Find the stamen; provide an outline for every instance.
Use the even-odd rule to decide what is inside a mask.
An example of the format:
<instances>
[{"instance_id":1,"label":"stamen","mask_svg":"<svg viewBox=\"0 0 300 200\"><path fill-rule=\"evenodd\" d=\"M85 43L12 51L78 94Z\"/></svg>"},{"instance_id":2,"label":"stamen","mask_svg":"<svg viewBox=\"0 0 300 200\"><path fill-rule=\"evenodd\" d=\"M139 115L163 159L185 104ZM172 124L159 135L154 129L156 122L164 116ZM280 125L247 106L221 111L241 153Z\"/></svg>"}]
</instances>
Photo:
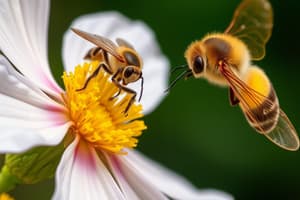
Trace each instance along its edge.
<instances>
[{"instance_id":1,"label":"stamen","mask_svg":"<svg viewBox=\"0 0 300 200\"><path fill-rule=\"evenodd\" d=\"M91 80L85 89L80 91L75 91L83 86L88 76L96 69L99 64L98 60L86 63L85 63L76 67L74 72L66 73L63 74L63 79L66 91L65 98L65 102L69 112L68 114L70 119L74 122L71 133L78 134L89 143L99 150L104 150L115 153L125 153L121 150L125 148L133 148L137 146L138 139L136 137L140 136L142 132L146 127L143 121L137 119L142 117L142 105L133 104L125 115L124 111L131 98L131 94L124 92L124 95L119 95L118 98L112 98L120 89L110 80L111 76L101 69L97 76Z\"/></svg>"}]
</instances>

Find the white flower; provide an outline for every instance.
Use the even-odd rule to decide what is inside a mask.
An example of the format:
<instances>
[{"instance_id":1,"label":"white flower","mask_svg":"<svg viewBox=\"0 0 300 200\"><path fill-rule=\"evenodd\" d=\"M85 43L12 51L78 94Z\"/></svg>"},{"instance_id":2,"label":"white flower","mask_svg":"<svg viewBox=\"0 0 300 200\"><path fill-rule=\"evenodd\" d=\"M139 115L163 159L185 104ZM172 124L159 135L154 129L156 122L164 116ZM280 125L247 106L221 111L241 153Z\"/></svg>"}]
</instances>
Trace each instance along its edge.
<instances>
[{"instance_id":1,"label":"white flower","mask_svg":"<svg viewBox=\"0 0 300 200\"><path fill-rule=\"evenodd\" d=\"M136 136L140 135L142 130L146 128L143 121L135 120L141 116L141 106L135 104L130 109L127 116L122 112L128 100L127 95L119 101L107 99L117 92L117 87L109 81L108 75L103 72L99 74L86 90L82 92L75 91L84 81L89 69L94 68L99 63L91 62L83 62L83 56L92 45L77 36L69 31L65 34L63 48L63 59L67 73L63 75L66 90L61 89L55 81L51 74L47 57L47 29L49 10L49 0L0 0L0 48L5 56L0 56L0 153L21 153L33 147L45 145L50 146L59 144L64 140L67 145L57 170L55 192L53 198L61 200L70 199L166 199L170 197L176 199L232 199L232 197L221 192L211 190L199 191L191 185L183 178L162 167L130 148L135 146L137 142ZM115 12L107 12L102 14L86 15L74 21L72 27L107 37L113 40L117 37L124 38L133 44L142 57L144 62L143 74L145 81L143 98L141 102L145 113L149 113L162 99L167 80L168 60L162 55L152 32L144 23L137 21L132 21Z\"/></svg>"}]
</instances>

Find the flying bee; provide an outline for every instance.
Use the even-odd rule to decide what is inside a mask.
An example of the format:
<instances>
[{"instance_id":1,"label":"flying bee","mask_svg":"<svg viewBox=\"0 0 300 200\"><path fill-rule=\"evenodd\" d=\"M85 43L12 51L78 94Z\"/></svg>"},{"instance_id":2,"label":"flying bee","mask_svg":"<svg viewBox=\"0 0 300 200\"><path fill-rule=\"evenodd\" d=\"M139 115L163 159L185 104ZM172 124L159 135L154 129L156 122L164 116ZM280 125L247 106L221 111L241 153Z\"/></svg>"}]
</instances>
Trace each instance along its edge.
<instances>
[{"instance_id":1,"label":"flying bee","mask_svg":"<svg viewBox=\"0 0 300 200\"><path fill-rule=\"evenodd\" d=\"M251 60L261 60L265 54L265 46L270 37L273 26L273 13L271 5L267 0L243 0L236 10L230 24L224 33L214 33L206 35L203 39L194 42L190 44L185 52L185 57L187 61L187 65L177 67L173 71L179 69L186 69L170 85L167 90L174 86L177 81L183 77L188 77L193 76L197 78L203 77L212 83L229 88L229 100L231 105L239 105L249 124L258 132L264 135L274 143L284 149L293 151L299 149L299 139L295 129L286 115L280 108L278 99L272 84L265 73L258 67L251 64Z\"/></svg>"},{"instance_id":2,"label":"flying bee","mask_svg":"<svg viewBox=\"0 0 300 200\"><path fill-rule=\"evenodd\" d=\"M117 45L110 40L104 37L98 35L92 34L73 28L72 29L74 32L83 38L96 45L96 47L90 49L84 58L91 60L96 60L101 61L99 65L94 71L87 79L84 84L82 88L77 89L77 91L84 90L88 85L89 81L96 77L100 70L103 69L112 76L111 80L119 89L118 93L112 98L115 98L120 94L122 90L131 94L133 94L124 112L127 113L131 105L133 104L137 94L135 91L125 86L128 84L135 82L141 79L141 87L140 96L138 101L140 101L142 96L143 90L143 84L144 80L142 74L142 67L143 63L141 58L131 44L123 39L119 38L116 39Z\"/></svg>"}]
</instances>

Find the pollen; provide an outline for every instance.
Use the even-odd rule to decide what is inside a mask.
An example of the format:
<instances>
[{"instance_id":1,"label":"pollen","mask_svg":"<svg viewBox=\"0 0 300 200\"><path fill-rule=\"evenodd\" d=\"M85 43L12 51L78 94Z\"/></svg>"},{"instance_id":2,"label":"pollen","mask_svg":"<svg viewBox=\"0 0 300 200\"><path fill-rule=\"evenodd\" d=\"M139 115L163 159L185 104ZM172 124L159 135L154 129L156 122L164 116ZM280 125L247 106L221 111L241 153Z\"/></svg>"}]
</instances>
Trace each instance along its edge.
<instances>
[{"instance_id":1,"label":"pollen","mask_svg":"<svg viewBox=\"0 0 300 200\"><path fill-rule=\"evenodd\" d=\"M0 200L14 200L14 198L13 198L9 195L6 193L1 193L0 196Z\"/></svg>"},{"instance_id":2,"label":"pollen","mask_svg":"<svg viewBox=\"0 0 300 200\"><path fill-rule=\"evenodd\" d=\"M133 148L137 146L138 141L137 137L141 135L142 131L146 129L146 127L143 121L138 119L142 117L142 105L134 103L130 108L127 113L124 112L131 98L131 94L124 92L117 96L119 89L111 80L111 75L101 69L97 75L90 80L86 88L79 91L84 85L87 79L99 65L99 61L92 61L76 66L74 72L66 73L65 71L62 77L65 87L65 93L64 95L65 103L68 109L68 116L73 123L73 125L69 132L72 134L79 134L81 139L83 139L97 149L115 153L126 154L123 148Z\"/></svg>"}]
</instances>

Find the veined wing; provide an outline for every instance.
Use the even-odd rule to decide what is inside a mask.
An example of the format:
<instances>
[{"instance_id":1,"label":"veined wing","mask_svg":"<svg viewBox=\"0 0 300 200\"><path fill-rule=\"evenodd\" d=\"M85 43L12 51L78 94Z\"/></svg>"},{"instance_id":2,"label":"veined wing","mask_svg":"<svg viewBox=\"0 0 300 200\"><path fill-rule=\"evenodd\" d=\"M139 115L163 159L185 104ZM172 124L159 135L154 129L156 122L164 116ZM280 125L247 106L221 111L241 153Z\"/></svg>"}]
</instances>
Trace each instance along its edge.
<instances>
[{"instance_id":1,"label":"veined wing","mask_svg":"<svg viewBox=\"0 0 300 200\"><path fill-rule=\"evenodd\" d=\"M134 50L133 44L132 46L127 40L126 42L126 40L121 38L117 38L116 41L119 46L122 46L127 47Z\"/></svg>"},{"instance_id":2,"label":"veined wing","mask_svg":"<svg viewBox=\"0 0 300 200\"><path fill-rule=\"evenodd\" d=\"M259 60L263 58L265 54L265 46L271 35L272 30L273 26L273 14L272 7L268 0L244 0L235 11L232 21L228 27L225 31L226 34L230 34L237 37L243 41L247 46L250 51L251 56L253 60Z\"/></svg>"},{"instance_id":3,"label":"veined wing","mask_svg":"<svg viewBox=\"0 0 300 200\"><path fill-rule=\"evenodd\" d=\"M264 135L268 138L268 139L282 148L286 149L287 150L295 151L299 149L299 139L296 131L294 127L286 115L281 109L280 112L277 124L275 128L270 132Z\"/></svg>"},{"instance_id":4,"label":"veined wing","mask_svg":"<svg viewBox=\"0 0 300 200\"><path fill-rule=\"evenodd\" d=\"M250 125L252 126L256 125L256 129L260 132L264 134L267 138L280 147L289 150L294 151L299 149L299 138L296 131L294 127L284 112L280 108L279 113L276 125L272 130L268 132L264 132L264 128L262 126L260 122L267 119L268 109L269 109L276 105L266 97L250 87L237 76L225 62L220 68L220 71L228 82L234 93L240 102L240 105L245 115L248 116ZM261 105L263 99L267 109L262 110L262 113L254 113L252 108L254 104L257 107Z\"/></svg>"},{"instance_id":5,"label":"veined wing","mask_svg":"<svg viewBox=\"0 0 300 200\"><path fill-rule=\"evenodd\" d=\"M117 58L119 61L124 62L124 60L122 56L118 54L117 49L118 48L116 44L115 44L110 40L104 37L94 34L88 33L79 29L71 28L72 30L73 31L80 36L85 39L92 43L101 48L105 51Z\"/></svg>"}]
</instances>

